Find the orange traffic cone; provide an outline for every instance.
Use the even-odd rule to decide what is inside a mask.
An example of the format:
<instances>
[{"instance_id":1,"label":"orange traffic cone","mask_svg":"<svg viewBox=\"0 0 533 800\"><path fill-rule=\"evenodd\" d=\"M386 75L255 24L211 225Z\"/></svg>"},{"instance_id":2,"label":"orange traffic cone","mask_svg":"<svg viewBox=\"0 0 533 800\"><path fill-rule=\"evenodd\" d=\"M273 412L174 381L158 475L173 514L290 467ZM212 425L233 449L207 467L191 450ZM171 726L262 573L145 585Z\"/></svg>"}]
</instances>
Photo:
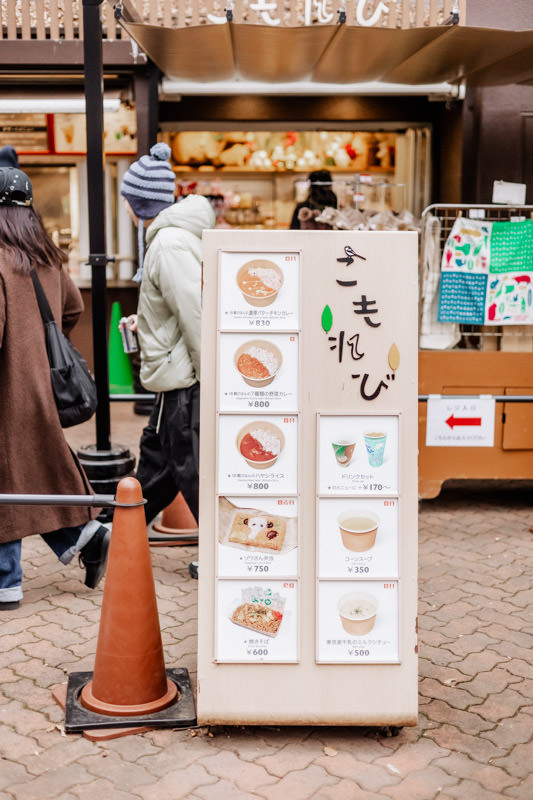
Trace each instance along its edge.
<instances>
[{"instance_id":1,"label":"orange traffic cone","mask_svg":"<svg viewBox=\"0 0 533 800\"><path fill-rule=\"evenodd\" d=\"M67 698L66 732L94 727L104 727L102 716L110 718L106 727L114 727L139 721L152 727L176 726L176 715L181 718L183 709L172 713L171 706L177 705L178 689L181 701L189 692L182 682L184 670L165 670L155 591L144 511L141 485L134 477L126 477L119 482L115 499L116 503L112 529L94 671L90 681L91 673L76 673L85 677L85 684L78 696L78 712L85 712L85 718L69 727ZM91 725L90 711L94 713L99 723ZM189 706L186 724L191 724L191 711Z\"/></svg>"},{"instance_id":2,"label":"orange traffic cone","mask_svg":"<svg viewBox=\"0 0 533 800\"><path fill-rule=\"evenodd\" d=\"M179 492L171 504L164 509L161 520L157 521L152 524L153 531L157 532L158 536L150 535L150 545L171 544L181 544L185 545L198 543L198 524L187 503L181 492ZM165 537L173 537L168 539Z\"/></svg>"}]
</instances>

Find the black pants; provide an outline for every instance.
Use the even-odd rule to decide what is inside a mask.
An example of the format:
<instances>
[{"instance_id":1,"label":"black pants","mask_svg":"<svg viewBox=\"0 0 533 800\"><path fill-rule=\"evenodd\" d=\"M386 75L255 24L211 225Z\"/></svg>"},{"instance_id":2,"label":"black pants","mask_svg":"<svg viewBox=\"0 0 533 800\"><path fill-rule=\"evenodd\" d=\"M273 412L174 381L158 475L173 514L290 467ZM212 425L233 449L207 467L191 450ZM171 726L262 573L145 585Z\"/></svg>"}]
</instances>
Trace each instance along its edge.
<instances>
[{"instance_id":1,"label":"black pants","mask_svg":"<svg viewBox=\"0 0 533 800\"><path fill-rule=\"evenodd\" d=\"M159 395L153 409L148 423L141 435L139 463L137 473L137 478L141 484L146 502L145 509L147 524L174 500L175 496L181 491L192 513L198 519L199 473L198 469L199 455L199 409L200 387L198 382L193 387L165 392Z\"/></svg>"}]
</instances>

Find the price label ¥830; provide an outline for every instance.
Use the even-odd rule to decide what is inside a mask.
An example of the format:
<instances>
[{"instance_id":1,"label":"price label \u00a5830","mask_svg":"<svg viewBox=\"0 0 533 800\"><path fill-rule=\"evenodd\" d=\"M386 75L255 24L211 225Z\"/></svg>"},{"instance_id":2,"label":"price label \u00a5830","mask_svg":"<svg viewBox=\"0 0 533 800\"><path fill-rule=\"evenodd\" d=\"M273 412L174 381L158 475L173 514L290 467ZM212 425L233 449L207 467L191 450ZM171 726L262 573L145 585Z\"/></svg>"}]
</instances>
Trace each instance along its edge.
<instances>
[{"instance_id":1,"label":"price label \u00a5830","mask_svg":"<svg viewBox=\"0 0 533 800\"><path fill-rule=\"evenodd\" d=\"M222 331L236 331L263 332L286 330L294 331L299 329L299 253L282 253L222 252L220 256L219 269L219 326Z\"/></svg>"}]
</instances>

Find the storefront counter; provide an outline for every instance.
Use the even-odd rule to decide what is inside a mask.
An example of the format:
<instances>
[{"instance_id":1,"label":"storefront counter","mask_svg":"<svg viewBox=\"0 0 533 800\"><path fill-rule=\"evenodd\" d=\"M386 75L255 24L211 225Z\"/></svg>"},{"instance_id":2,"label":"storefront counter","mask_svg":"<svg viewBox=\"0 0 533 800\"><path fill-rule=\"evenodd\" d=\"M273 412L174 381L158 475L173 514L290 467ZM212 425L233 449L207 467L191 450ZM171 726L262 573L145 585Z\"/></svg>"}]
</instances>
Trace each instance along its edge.
<instances>
[{"instance_id":1,"label":"storefront counter","mask_svg":"<svg viewBox=\"0 0 533 800\"><path fill-rule=\"evenodd\" d=\"M496 403L494 447L426 447L427 403L419 402L419 496L423 499L435 498L439 493L443 482L448 479L528 479L532 478L533 424L533 407L531 403ZM483 352L467 350L443 351L419 351L419 395L508 395L533 394L533 353Z\"/></svg>"}]
</instances>

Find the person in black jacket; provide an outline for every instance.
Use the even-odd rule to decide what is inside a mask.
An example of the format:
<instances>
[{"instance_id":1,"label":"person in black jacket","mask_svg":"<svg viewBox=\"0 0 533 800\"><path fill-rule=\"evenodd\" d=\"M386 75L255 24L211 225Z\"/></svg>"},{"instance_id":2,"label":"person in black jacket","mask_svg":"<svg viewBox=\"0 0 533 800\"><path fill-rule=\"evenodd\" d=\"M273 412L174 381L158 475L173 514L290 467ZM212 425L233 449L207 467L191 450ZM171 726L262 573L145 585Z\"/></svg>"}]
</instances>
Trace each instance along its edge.
<instances>
[{"instance_id":1,"label":"person in black jacket","mask_svg":"<svg viewBox=\"0 0 533 800\"><path fill-rule=\"evenodd\" d=\"M325 207L330 207L337 208L337 198L332 189L332 178L331 173L327 169L312 171L309 176L310 188L309 194L306 200L298 204L294 211L290 226L290 229L332 229L329 225L315 222L315 217L319 215Z\"/></svg>"}]
</instances>

